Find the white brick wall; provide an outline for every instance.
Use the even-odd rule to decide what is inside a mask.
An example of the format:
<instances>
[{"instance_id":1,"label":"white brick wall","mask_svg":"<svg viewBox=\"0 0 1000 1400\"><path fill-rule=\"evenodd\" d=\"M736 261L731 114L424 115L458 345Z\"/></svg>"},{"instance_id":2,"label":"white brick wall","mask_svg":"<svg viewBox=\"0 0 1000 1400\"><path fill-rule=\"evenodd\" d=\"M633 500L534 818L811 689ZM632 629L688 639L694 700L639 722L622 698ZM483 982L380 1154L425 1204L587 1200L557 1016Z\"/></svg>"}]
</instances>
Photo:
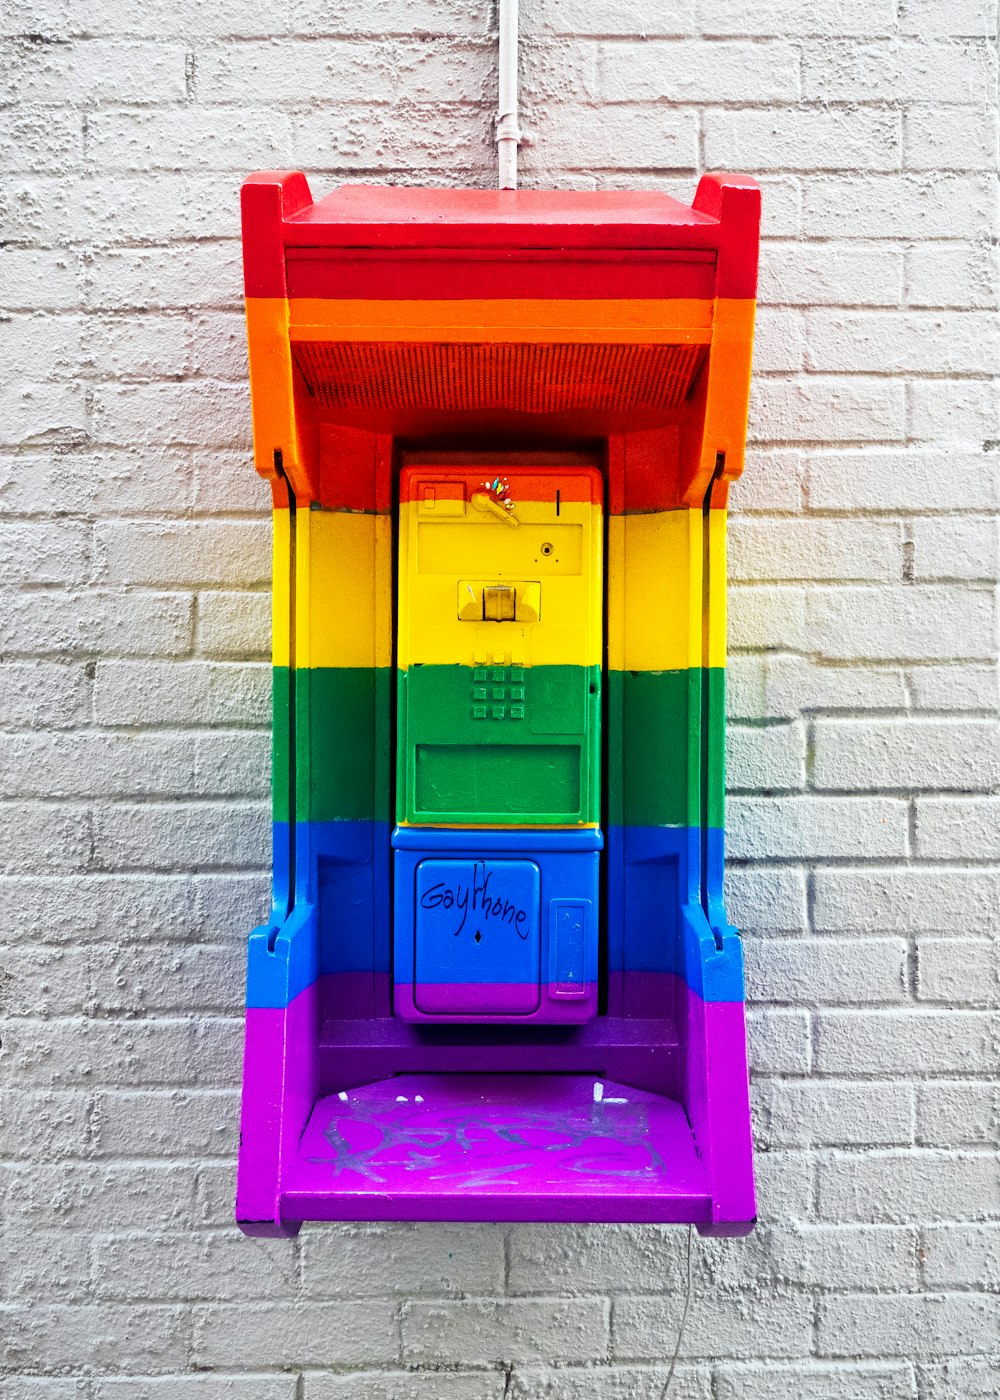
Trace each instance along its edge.
<instances>
[{"instance_id":1,"label":"white brick wall","mask_svg":"<svg viewBox=\"0 0 1000 1400\"><path fill-rule=\"evenodd\" d=\"M9 0L4 9L0 140L7 177L0 214L0 852L8 950L2 964L0 1400L656 1400L682 1308L682 1232L623 1228L314 1227L293 1244L243 1240L231 1227L244 936L267 902L267 494L251 472L236 189L252 167L303 166L320 194L341 178L490 184L495 44L487 0L216 0ZM698 1243L693 1302L674 1400L985 1400L1000 1393L998 1070L1000 819L995 596L1000 440L996 179L997 3L985 0L522 0L526 183L693 191L701 166L749 168L765 185L762 305L747 480L737 489L732 544L731 912L746 932L762 1226L750 1241Z\"/></svg>"}]
</instances>

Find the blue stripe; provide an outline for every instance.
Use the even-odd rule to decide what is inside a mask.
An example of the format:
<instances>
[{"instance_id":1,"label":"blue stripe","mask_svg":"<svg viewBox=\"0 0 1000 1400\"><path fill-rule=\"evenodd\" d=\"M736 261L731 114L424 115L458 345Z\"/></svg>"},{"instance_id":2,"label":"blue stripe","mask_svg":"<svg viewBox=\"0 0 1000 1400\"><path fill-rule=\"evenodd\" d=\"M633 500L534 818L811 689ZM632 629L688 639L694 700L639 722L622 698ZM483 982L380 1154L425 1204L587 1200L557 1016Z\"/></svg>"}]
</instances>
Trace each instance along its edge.
<instances>
[{"instance_id":1,"label":"blue stripe","mask_svg":"<svg viewBox=\"0 0 1000 1400\"><path fill-rule=\"evenodd\" d=\"M722 891L723 833L719 828L613 826L607 831L608 925L608 971L675 973L707 1001L741 1001L744 995L742 946L738 935L725 919ZM703 904L701 885L702 838L706 840L708 891Z\"/></svg>"}]
</instances>

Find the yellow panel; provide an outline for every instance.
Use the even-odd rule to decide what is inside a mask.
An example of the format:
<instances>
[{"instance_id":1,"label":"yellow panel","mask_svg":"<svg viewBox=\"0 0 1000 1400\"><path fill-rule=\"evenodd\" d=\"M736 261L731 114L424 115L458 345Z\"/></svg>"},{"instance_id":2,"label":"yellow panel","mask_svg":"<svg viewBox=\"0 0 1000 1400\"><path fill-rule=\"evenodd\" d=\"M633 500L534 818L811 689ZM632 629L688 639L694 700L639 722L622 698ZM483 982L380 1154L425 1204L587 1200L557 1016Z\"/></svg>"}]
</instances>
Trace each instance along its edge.
<instances>
[{"instance_id":1,"label":"yellow panel","mask_svg":"<svg viewBox=\"0 0 1000 1400\"><path fill-rule=\"evenodd\" d=\"M507 655L511 665L600 665L602 657L602 512L598 505L577 501L562 502L558 509L553 501L522 501L516 506L516 526L467 502L449 501L449 509L462 511L443 520L430 517L422 502L404 499L400 506L400 610L397 664L403 668L416 664L485 664L484 658ZM540 610L539 621L477 621L474 603L466 621L459 617L459 590L468 585L481 597L484 588L504 584L522 587L520 612L530 615L533 607ZM516 496L516 476L509 472Z\"/></svg>"},{"instance_id":2,"label":"yellow panel","mask_svg":"<svg viewBox=\"0 0 1000 1400\"><path fill-rule=\"evenodd\" d=\"M316 667L382 667L391 665L390 596L392 529L390 516L347 512L306 510L298 512L297 545L298 606L297 617L297 665Z\"/></svg>"},{"instance_id":3,"label":"yellow panel","mask_svg":"<svg viewBox=\"0 0 1000 1400\"><path fill-rule=\"evenodd\" d=\"M709 524L710 580L706 635L704 640L708 666L721 667L726 666L727 634L727 511L723 509L712 509L708 514Z\"/></svg>"},{"instance_id":4,"label":"yellow panel","mask_svg":"<svg viewBox=\"0 0 1000 1400\"><path fill-rule=\"evenodd\" d=\"M612 670L666 671L702 665L702 511L680 509L664 512L611 516L609 523L609 621L608 664Z\"/></svg>"},{"instance_id":5,"label":"yellow panel","mask_svg":"<svg viewBox=\"0 0 1000 1400\"><path fill-rule=\"evenodd\" d=\"M706 299L499 299L437 300L294 299L290 302L292 340L403 341L446 340L454 342L549 342L566 338L576 343L673 344L707 344L711 335L713 301Z\"/></svg>"},{"instance_id":6,"label":"yellow panel","mask_svg":"<svg viewBox=\"0 0 1000 1400\"><path fill-rule=\"evenodd\" d=\"M272 665L282 667L291 665L289 628L290 616L290 512L286 509L276 509L272 512L273 528L272 559Z\"/></svg>"}]
</instances>

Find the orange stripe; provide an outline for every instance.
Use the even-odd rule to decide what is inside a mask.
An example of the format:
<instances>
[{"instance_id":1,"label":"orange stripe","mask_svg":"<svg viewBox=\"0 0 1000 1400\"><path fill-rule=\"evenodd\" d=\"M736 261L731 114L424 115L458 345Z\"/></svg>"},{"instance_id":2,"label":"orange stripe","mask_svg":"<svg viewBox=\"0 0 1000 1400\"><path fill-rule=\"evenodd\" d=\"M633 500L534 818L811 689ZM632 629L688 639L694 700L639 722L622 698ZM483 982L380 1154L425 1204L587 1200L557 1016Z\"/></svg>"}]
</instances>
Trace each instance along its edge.
<instances>
[{"instance_id":1,"label":"orange stripe","mask_svg":"<svg viewBox=\"0 0 1000 1400\"><path fill-rule=\"evenodd\" d=\"M442 341L480 343L539 342L689 344L708 343L711 337L713 302L706 299L553 300L512 298L476 300L375 300L293 299L290 303L292 339L302 341Z\"/></svg>"}]
</instances>

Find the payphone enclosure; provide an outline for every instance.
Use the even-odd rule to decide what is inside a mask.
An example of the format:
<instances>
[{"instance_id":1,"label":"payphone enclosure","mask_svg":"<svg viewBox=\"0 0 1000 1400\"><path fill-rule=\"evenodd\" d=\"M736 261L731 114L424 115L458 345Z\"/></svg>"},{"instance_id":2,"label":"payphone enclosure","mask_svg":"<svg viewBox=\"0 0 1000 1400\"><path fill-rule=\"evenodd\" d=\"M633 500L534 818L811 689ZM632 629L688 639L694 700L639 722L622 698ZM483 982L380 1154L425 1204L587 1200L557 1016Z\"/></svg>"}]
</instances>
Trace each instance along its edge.
<instances>
[{"instance_id":1,"label":"payphone enclosure","mask_svg":"<svg viewBox=\"0 0 1000 1400\"><path fill-rule=\"evenodd\" d=\"M243 188L244 250L255 463L273 491L274 881L270 922L250 935L237 1221L248 1234L292 1234L308 1219L691 1221L704 1233L745 1234L754 1218L740 940L722 902L726 496L743 463L756 279L760 192L745 176L704 176L691 208L657 193L421 190L347 185L315 204L301 173L254 175Z\"/></svg>"}]
</instances>

